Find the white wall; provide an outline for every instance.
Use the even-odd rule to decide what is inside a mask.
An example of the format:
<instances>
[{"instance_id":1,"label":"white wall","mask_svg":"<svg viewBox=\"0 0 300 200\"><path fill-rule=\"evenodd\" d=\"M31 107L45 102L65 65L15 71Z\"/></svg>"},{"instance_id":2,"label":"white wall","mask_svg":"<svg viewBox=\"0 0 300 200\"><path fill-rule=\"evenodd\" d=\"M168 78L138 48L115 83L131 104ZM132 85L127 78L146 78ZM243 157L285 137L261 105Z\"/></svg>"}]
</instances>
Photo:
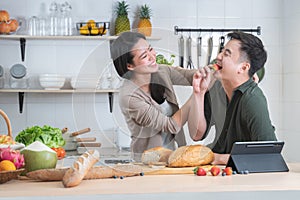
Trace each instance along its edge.
<instances>
[{"instance_id":1,"label":"white wall","mask_svg":"<svg viewBox=\"0 0 300 200\"><path fill-rule=\"evenodd\" d=\"M292 81L296 81L297 68L292 65L287 65L283 63L296 63L297 50L299 46L298 31L294 31L300 12L296 10L299 5L298 1L272 0L213 0L189 0L172 2L157 0L142 1L128 0L130 7L130 17L131 23L136 24L135 15L138 6L146 3L150 5L153 11L152 23L154 28L153 35L162 38L158 41L151 41L152 45L160 52L165 54L178 52L177 41L179 35L174 35L174 26L185 28L251 28L262 27L262 34L259 36L265 44L269 56L266 67L266 76L260 84L267 97L272 121L276 127L278 138L286 141L285 153L288 161L299 161L298 157L293 155L296 145L298 127L295 126L297 117L290 117L299 107L299 98L294 90L290 92L294 85ZM109 134L102 134L104 130L114 129L118 126L125 126L117 109L111 114L108 110L107 95L100 94L90 97L76 97L76 101L71 95L63 94L26 94L24 113L19 115L18 110L17 94L2 94L0 96L0 106L8 114L11 119L14 135L28 126L48 124L58 127L68 126L72 130L83 128L90 126L95 134L101 133L101 142L108 146L112 145L113 136ZM95 63L95 58L89 57L95 51L101 51L105 54L106 44L94 41L27 41L25 64L32 75L36 75L40 73L62 73L68 75L86 68L86 63L92 62L94 66L111 67L111 63ZM116 1L104 0L88 0L84 1L69 0L73 7L74 20L79 21L93 19L97 21L113 21L113 9ZM49 7L51 1L21 0L1 0L0 8L8 10L14 17L23 16L27 18L33 15L41 15L42 11ZM20 51L18 42L8 41L0 41L0 65L8 68L15 63L20 63ZM215 47L212 56L216 55L219 36L223 33L201 33L204 43L209 36L213 35ZM194 32L191 36L194 40L199 34ZM1 132L7 132L1 122ZM74 101L78 106L74 109ZM289 13L283 16L282 12ZM202 50L206 50L205 44ZM181 96L179 88L178 96ZM282 32L283 27L287 30ZM186 38L189 34L184 34ZM206 62L204 57L202 62ZM193 57L195 52L193 48ZM115 104L115 108L119 105Z\"/></svg>"},{"instance_id":2,"label":"white wall","mask_svg":"<svg viewBox=\"0 0 300 200\"><path fill-rule=\"evenodd\" d=\"M300 158L297 154L299 151L299 140L300 138L299 133L300 129L298 120L300 117L300 94L298 86L300 71L296 63L300 62L299 61L299 56L300 40L299 36L300 32L299 22L300 16L300 3L295 0L283 0L283 15L282 22L283 26L282 28L283 32L282 39L282 73L283 86L282 101L283 110L282 117L283 131L282 137L286 143L286 157L290 160L298 160L299 162Z\"/></svg>"}]
</instances>

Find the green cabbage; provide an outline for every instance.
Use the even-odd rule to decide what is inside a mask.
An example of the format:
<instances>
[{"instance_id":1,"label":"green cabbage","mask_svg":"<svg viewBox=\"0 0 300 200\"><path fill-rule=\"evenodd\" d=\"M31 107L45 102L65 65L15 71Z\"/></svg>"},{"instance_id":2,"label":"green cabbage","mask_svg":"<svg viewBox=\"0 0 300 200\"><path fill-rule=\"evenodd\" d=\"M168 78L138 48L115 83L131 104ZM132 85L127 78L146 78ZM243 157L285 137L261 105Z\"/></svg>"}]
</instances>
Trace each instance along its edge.
<instances>
[{"instance_id":1,"label":"green cabbage","mask_svg":"<svg viewBox=\"0 0 300 200\"><path fill-rule=\"evenodd\" d=\"M35 141L39 141L51 148L53 147L56 148L61 147L65 145L65 140L63 139L61 129L57 128L54 128L50 126L44 125L43 127L35 126L27 128L19 133L16 137L15 140L17 142L22 143L26 146L27 146Z\"/></svg>"}]
</instances>

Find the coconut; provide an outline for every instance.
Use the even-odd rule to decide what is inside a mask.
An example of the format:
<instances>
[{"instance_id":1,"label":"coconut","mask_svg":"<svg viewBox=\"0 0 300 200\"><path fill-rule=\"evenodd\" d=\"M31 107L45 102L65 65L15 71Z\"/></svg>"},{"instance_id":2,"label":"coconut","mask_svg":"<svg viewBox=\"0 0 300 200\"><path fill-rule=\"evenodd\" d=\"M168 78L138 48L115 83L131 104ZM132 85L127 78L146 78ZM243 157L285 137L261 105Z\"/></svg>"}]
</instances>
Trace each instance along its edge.
<instances>
[{"instance_id":1,"label":"coconut","mask_svg":"<svg viewBox=\"0 0 300 200\"><path fill-rule=\"evenodd\" d=\"M21 154L25 155L24 156L25 162L25 168L26 172L28 172L40 169L46 169L55 168L56 166L57 160L57 156L56 152L41 142L37 141L35 141L23 149L21 150Z\"/></svg>"}]
</instances>

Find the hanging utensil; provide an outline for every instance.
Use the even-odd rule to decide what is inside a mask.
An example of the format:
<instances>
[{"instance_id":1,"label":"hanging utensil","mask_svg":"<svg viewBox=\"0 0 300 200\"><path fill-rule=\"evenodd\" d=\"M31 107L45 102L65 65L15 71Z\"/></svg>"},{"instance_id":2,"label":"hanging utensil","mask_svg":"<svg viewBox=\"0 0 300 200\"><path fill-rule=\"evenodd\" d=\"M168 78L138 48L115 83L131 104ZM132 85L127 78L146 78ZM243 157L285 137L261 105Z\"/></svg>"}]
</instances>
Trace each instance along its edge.
<instances>
[{"instance_id":1,"label":"hanging utensil","mask_svg":"<svg viewBox=\"0 0 300 200\"><path fill-rule=\"evenodd\" d=\"M222 35L219 39L219 52L218 50L219 53L223 50L225 42L225 37L223 36Z\"/></svg>"},{"instance_id":2,"label":"hanging utensil","mask_svg":"<svg viewBox=\"0 0 300 200\"><path fill-rule=\"evenodd\" d=\"M211 64L210 63L212 53L213 47L213 37L211 37L213 36L209 37L208 41L208 45L207 58L207 65Z\"/></svg>"},{"instance_id":3,"label":"hanging utensil","mask_svg":"<svg viewBox=\"0 0 300 200\"><path fill-rule=\"evenodd\" d=\"M202 45L202 38L200 35L197 39L197 66L199 70L201 64L200 60L201 62L201 57L202 51L201 53Z\"/></svg>"},{"instance_id":4,"label":"hanging utensil","mask_svg":"<svg viewBox=\"0 0 300 200\"><path fill-rule=\"evenodd\" d=\"M181 36L178 41L179 53L179 66L184 67L184 39L182 35Z\"/></svg>"},{"instance_id":5,"label":"hanging utensil","mask_svg":"<svg viewBox=\"0 0 300 200\"><path fill-rule=\"evenodd\" d=\"M192 44L192 39L190 35L187 40L187 45L186 43L187 47L187 55L188 61L187 68L193 69L194 67L192 61L192 56L191 52Z\"/></svg>"}]
</instances>

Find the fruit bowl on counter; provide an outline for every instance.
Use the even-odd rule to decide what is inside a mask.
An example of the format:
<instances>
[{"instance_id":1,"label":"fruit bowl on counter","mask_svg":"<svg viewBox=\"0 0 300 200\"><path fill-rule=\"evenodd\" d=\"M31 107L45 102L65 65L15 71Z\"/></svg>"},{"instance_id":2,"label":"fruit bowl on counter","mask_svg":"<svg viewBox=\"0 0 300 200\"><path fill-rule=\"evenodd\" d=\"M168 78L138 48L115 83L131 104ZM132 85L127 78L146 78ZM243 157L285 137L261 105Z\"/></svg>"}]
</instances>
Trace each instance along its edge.
<instances>
[{"instance_id":1,"label":"fruit bowl on counter","mask_svg":"<svg viewBox=\"0 0 300 200\"><path fill-rule=\"evenodd\" d=\"M108 31L108 30L110 27L110 22L95 22L94 20L90 20L86 22L80 22L76 23L77 30L79 31L80 35L93 35L91 36L101 35L99 36L106 35Z\"/></svg>"},{"instance_id":2,"label":"fruit bowl on counter","mask_svg":"<svg viewBox=\"0 0 300 200\"><path fill-rule=\"evenodd\" d=\"M41 86L42 87L46 90L57 90L61 89L64 85L66 80L66 77L58 74L43 74L39 75L39 82Z\"/></svg>"}]
</instances>

